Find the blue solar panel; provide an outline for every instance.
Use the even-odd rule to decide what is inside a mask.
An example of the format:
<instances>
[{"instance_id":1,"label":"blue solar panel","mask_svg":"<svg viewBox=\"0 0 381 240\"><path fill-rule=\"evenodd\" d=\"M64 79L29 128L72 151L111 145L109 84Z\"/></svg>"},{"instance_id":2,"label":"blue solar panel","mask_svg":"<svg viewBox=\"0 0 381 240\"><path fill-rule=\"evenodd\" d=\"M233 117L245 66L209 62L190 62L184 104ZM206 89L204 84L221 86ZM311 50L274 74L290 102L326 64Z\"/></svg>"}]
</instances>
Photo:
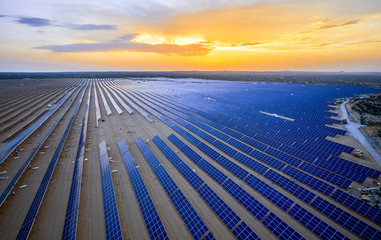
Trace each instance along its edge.
<instances>
[{"instance_id":1,"label":"blue solar panel","mask_svg":"<svg viewBox=\"0 0 381 240\"><path fill-rule=\"evenodd\" d=\"M261 180L250 174L245 180L246 183L264 196L270 200L279 207L285 211L287 211L291 206L294 202L290 199L279 192Z\"/></svg>"},{"instance_id":2,"label":"blue solar panel","mask_svg":"<svg viewBox=\"0 0 381 240\"><path fill-rule=\"evenodd\" d=\"M17 239L26 239L29 235L36 216L39 209L44 196L52 175L58 159L64 145L64 143L69 133L71 127L74 121L76 115L79 109L85 91L83 91L82 96L76 107L74 111L59 143L57 146L53 156L50 162L42 180L35 196L27 214L25 218L21 228L17 236Z\"/></svg>"},{"instance_id":3,"label":"blue solar panel","mask_svg":"<svg viewBox=\"0 0 381 240\"><path fill-rule=\"evenodd\" d=\"M119 149L121 153L123 161L124 161L127 171L127 172L131 172L132 170L136 168L136 165L128 148L124 140L125 139L123 139L118 142Z\"/></svg>"},{"instance_id":4,"label":"blue solar panel","mask_svg":"<svg viewBox=\"0 0 381 240\"><path fill-rule=\"evenodd\" d=\"M195 239L199 239L209 230L196 212L182 193L164 168L164 167L160 165L153 170L159 181L164 188L167 194L170 198L175 207L184 221L190 232ZM144 156L152 156L153 154L149 148L147 147L144 152ZM161 142L161 147L164 147L165 143Z\"/></svg>"},{"instance_id":5,"label":"blue solar panel","mask_svg":"<svg viewBox=\"0 0 381 240\"><path fill-rule=\"evenodd\" d=\"M138 202L139 204L146 196L150 195L149 194L142 179L138 170L137 169L135 170L130 172L129 175L134 191Z\"/></svg>"},{"instance_id":6,"label":"blue solar panel","mask_svg":"<svg viewBox=\"0 0 381 240\"><path fill-rule=\"evenodd\" d=\"M330 195L333 191L334 187L328 184L309 175L297 169L290 166L288 166L282 171L285 173L289 175L303 183L326 195Z\"/></svg>"},{"instance_id":7,"label":"blue solar panel","mask_svg":"<svg viewBox=\"0 0 381 240\"><path fill-rule=\"evenodd\" d=\"M170 198L183 220L186 225L194 238L195 239L201 239L202 236L207 232L208 232L208 228L207 227L199 216L187 200L180 190L174 193Z\"/></svg>"},{"instance_id":8,"label":"blue solar panel","mask_svg":"<svg viewBox=\"0 0 381 240\"><path fill-rule=\"evenodd\" d=\"M227 178L227 176L220 171L211 164L205 160L203 158L198 164L198 166L210 176L217 182L220 184L222 184Z\"/></svg>"},{"instance_id":9,"label":"blue solar panel","mask_svg":"<svg viewBox=\"0 0 381 240\"><path fill-rule=\"evenodd\" d=\"M120 227L119 217L117 208L116 203L114 191L108 157L105 140L99 144L100 161L101 171L101 180L103 201L105 222L106 232L106 239L122 239L122 235Z\"/></svg>"},{"instance_id":10,"label":"blue solar panel","mask_svg":"<svg viewBox=\"0 0 381 240\"><path fill-rule=\"evenodd\" d=\"M231 172L239 178L243 180L249 174L248 171L247 171L241 167L229 160L225 157L221 155L216 161L221 165Z\"/></svg>"},{"instance_id":11,"label":"blue solar panel","mask_svg":"<svg viewBox=\"0 0 381 240\"><path fill-rule=\"evenodd\" d=\"M192 169L190 169L184 162L182 163L181 163L176 167L179 172L185 177L192 186L193 188L198 189L202 184L203 186L204 182L198 175L194 173Z\"/></svg>"},{"instance_id":12,"label":"blue solar panel","mask_svg":"<svg viewBox=\"0 0 381 240\"><path fill-rule=\"evenodd\" d=\"M246 224L245 222L241 222L232 232L235 237L240 240L253 240L260 239Z\"/></svg>"},{"instance_id":13,"label":"blue solar panel","mask_svg":"<svg viewBox=\"0 0 381 240\"><path fill-rule=\"evenodd\" d=\"M268 228L280 239L304 239L301 235L291 228L284 222L274 214L270 213L263 221L263 224Z\"/></svg>"},{"instance_id":14,"label":"blue solar panel","mask_svg":"<svg viewBox=\"0 0 381 240\"><path fill-rule=\"evenodd\" d=\"M200 195L207 203L218 216L222 221L228 228L230 230L231 230L239 223L241 219L234 212L208 185L204 184L199 190L197 190Z\"/></svg>"},{"instance_id":15,"label":"blue solar panel","mask_svg":"<svg viewBox=\"0 0 381 240\"><path fill-rule=\"evenodd\" d=\"M328 184L326 185L319 184L321 183L325 183L315 178L309 178L302 174L304 173L300 171L296 172L297 171L291 173L297 176L295 178L304 183L314 188L319 191L323 192L323 193L328 195L328 194L332 193L331 188L334 188ZM255 155L258 159L260 158L264 158L260 160L269 163L270 165L279 169L283 169L279 162L275 161L270 157L266 155L262 155L259 153L255 153ZM318 134L314 134L314 135L312 139L312 137L302 136L301 132L298 133L303 137L305 137L306 141L309 145L313 145L312 143L313 138L317 138L322 137ZM288 187L289 191L294 191L293 188L298 188L296 186L285 182L283 187L287 190ZM328 144L331 146L336 146L341 148L342 149L337 152L341 151L344 151L345 149L346 148L339 145L332 144ZM318 225L320 230L320 228L324 228L325 224L320 224L322 225ZM291 170L286 168L284 172L289 171L293 171ZM325 142L319 140L319 144L325 143ZM202 126L202 124L195 124L198 126ZM226 152L228 150L224 149L222 151ZM306 202L310 202L306 198L305 200ZM298 190L304 190L306 189L302 188ZM281 129L281 131L284 131L284 129ZM276 152L272 152L273 155ZM350 224L350 221L348 221L348 224ZM288 159L287 159L285 160L292 161ZM300 196L298 196L302 199L300 194ZM316 144L313 146L317 146ZM218 145L219 143L215 144ZM295 192L293 193L296 193L296 189ZM278 131L278 129L275 130ZM223 148L222 145L221 148ZM213 157L216 158L216 156ZM278 199L278 197L275 198ZM312 147L311 150L312 152ZM288 186L290 185L291 187Z\"/></svg>"},{"instance_id":16,"label":"blue solar panel","mask_svg":"<svg viewBox=\"0 0 381 240\"><path fill-rule=\"evenodd\" d=\"M148 162L152 169L154 169L160 165L160 163L157 159L152 153L149 149L145 142L144 141L140 136L136 141L136 143L139 148L144 156Z\"/></svg>"},{"instance_id":17,"label":"blue solar panel","mask_svg":"<svg viewBox=\"0 0 381 240\"><path fill-rule=\"evenodd\" d=\"M261 220L269 211L266 207L249 194L241 187L229 178L223 185L224 189L227 191L239 202L254 216L258 219Z\"/></svg>"},{"instance_id":18,"label":"blue solar panel","mask_svg":"<svg viewBox=\"0 0 381 240\"><path fill-rule=\"evenodd\" d=\"M320 197L318 197L312 202L311 206L315 208L335 221L347 229L360 237L364 239L381 239L381 232L369 225L360 220L325 200Z\"/></svg>"},{"instance_id":19,"label":"blue solar panel","mask_svg":"<svg viewBox=\"0 0 381 240\"><path fill-rule=\"evenodd\" d=\"M374 207L344 192L339 189L338 189L333 193L332 198L346 206L351 209L362 215L379 224L381 224L381 210Z\"/></svg>"},{"instance_id":20,"label":"blue solar panel","mask_svg":"<svg viewBox=\"0 0 381 240\"><path fill-rule=\"evenodd\" d=\"M139 205L150 237L150 239L169 239L162 223L153 203L151 199L151 197L146 197Z\"/></svg>"},{"instance_id":21,"label":"blue solar panel","mask_svg":"<svg viewBox=\"0 0 381 240\"><path fill-rule=\"evenodd\" d=\"M322 239L349 239L332 227L300 206L300 205L296 204L288 213L294 218L305 226L311 231L315 233L317 235Z\"/></svg>"},{"instance_id":22,"label":"blue solar panel","mask_svg":"<svg viewBox=\"0 0 381 240\"><path fill-rule=\"evenodd\" d=\"M212 233L210 231L209 233L205 235L202 239L203 240L214 240L215 239Z\"/></svg>"},{"instance_id":23,"label":"blue solar panel","mask_svg":"<svg viewBox=\"0 0 381 240\"><path fill-rule=\"evenodd\" d=\"M158 166L154 171L158 179L164 188L168 195L170 195L175 191L176 191L178 187L177 186L166 171L163 166Z\"/></svg>"},{"instance_id":24,"label":"blue solar panel","mask_svg":"<svg viewBox=\"0 0 381 240\"><path fill-rule=\"evenodd\" d=\"M200 195L204 200L212 209L230 230L234 228L240 221L240 219L223 201L208 185L203 183L201 186L196 185L192 186L197 190ZM195 178L199 178L196 173L191 170L186 164L182 162L177 167L177 168L189 182L193 182ZM240 229L242 228L242 230L238 230L232 233L237 237L238 236L243 237L243 233L247 234L247 236L256 236L254 232L249 228L242 225ZM176 145L183 145L182 141L173 135L168 138ZM260 214L261 211L264 212L266 208L262 208L258 207L258 206L262 204L257 204L256 214ZM208 233L203 239L213 239L212 233ZM176 197L180 191L176 191L171 197L171 199ZM159 141L160 139L157 135L153 141ZM267 213L261 213L263 216ZM184 171L185 169L189 169L188 171ZM170 150L168 146L166 149ZM187 174L183 174L182 171L186 173ZM254 200L252 204L254 206ZM255 206L251 207L254 209ZM190 232L195 230L195 229Z\"/></svg>"}]
</instances>

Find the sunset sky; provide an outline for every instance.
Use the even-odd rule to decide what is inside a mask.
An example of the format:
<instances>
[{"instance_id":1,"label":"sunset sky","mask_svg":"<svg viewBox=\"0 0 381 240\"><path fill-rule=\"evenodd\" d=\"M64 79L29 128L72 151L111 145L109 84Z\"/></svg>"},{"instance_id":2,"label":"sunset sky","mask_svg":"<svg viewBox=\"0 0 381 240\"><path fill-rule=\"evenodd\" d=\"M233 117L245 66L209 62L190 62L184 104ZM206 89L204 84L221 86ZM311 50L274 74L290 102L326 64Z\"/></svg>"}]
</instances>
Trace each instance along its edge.
<instances>
[{"instance_id":1,"label":"sunset sky","mask_svg":"<svg viewBox=\"0 0 381 240\"><path fill-rule=\"evenodd\" d=\"M381 71L381 0L375 0L182 0L0 0L0 71L86 71L205 70L279 71L283 70L314 71Z\"/></svg>"}]
</instances>

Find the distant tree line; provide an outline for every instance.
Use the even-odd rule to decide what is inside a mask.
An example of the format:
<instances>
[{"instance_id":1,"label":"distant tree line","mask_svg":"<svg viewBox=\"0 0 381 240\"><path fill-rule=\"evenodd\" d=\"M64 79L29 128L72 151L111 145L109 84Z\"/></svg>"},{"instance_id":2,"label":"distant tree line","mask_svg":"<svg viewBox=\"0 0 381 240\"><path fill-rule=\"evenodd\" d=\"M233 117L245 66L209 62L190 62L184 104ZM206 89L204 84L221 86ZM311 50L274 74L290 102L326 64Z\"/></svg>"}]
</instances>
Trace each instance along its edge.
<instances>
[{"instance_id":1,"label":"distant tree line","mask_svg":"<svg viewBox=\"0 0 381 240\"><path fill-rule=\"evenodd\" d=\"M293 72L289 71L277 72L238 71L173 71L169 72L161 71L158 72L150 71L148 72L29 72L6 72L0 73L0 80L7 79L22 79L29 78L34 79L57 78L125 78L132 77L137 78L142 77L158 77L181 78L198 78L216 80L246 81L267 82L283 82L290 83L313 84L347 85L366 86L376 88L381 88L381 73L373 72L360 73L340 72Z\"/></svg>"}]
</instances>

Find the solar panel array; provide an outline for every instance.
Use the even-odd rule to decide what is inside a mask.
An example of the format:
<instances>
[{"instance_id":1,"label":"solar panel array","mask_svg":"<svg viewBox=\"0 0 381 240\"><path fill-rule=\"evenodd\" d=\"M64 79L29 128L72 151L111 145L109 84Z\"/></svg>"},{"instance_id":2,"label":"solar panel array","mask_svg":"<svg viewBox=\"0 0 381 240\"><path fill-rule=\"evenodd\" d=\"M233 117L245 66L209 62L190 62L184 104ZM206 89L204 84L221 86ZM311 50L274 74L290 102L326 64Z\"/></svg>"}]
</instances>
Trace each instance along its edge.
<instances>
[{"instance_id":1,"label":"solar panel array","mask_svg":"<svg viewBox=\"0 0 381 240\"><path fill-rule=\"evenodd\" d=\"M37 116L24 125L27 128L20 133L18 133L17 137L5 143L0 150L0 164L4 162L4 161L21 143L44 123L45 123L48 118L55 113L57 109L59 109L68 98L70 98L75 91L79 89L76 87L71 90L65 94L65 96L58 101L53 108L52 108L47 111L43 111Z\"/></svg>"},{"instance_id":2,"label":"solar panel array","mask_svg":"<svg viewBox=\"0 0 381 240\"><path fill-rule=\"evenodd\" d=\"M109 160L107 152L106 143L104 140L99 145L100 166L101 174L102 195L103 199L103 205L105 222L106 232L106 239L123 239L121 230L119 217L112 180L110 167L109 164Z\"/></svg>"},{"instance_id":3,"label":"solar panel array","mask_svg":"<svg viewBox=\"0 0 381 240\"><path fill-rule=\"evenodd\" d=\"M338 189L333 193L332 198L334 199L338 202L364 216L377 223L381 225L381 210L374 207L350 195L346 193L339 189Z\"/></svg>"},{"instance_id":4,"label":"solar panel array","mask_svg":"<svg viewBox=\"0 0 381 240\"><path fill-rule=\"evenodd\" d=\"M0 206L2 205L9 194L12 190L19 179L32 160L33 159L40 148L44 143L49 136L53 131L57 125L58 125L62 118L73 104L73 100L63 111L59 116L47 133L40 142L33 150L32 152L25 161L19 169L8 185L0 196ZM76 98L79 92L78 90L73 96L73 98Z\"/></svg>"},{"instance_id":5,"label":"solar panel array","mask_svg":"<svg viewBox=\"0 0 381 240\"><path fill-rule=\"evenodd\" d=\"M250 175L246 177L244 181L283 210L287 212L294 203L293 201L271 187L253 175ZM270 229L276 235L280 238L290 239L294 238L293 234L299 235L297 233L278 217L274 213L270 213L263 221L264 225ZM234 192L236 193L231 195L234 197L245 206L245 202L252 202L249 194L241 195L241 201L236 198L237 193L245 191L239 187L239 185L235 183L230 179L227 179L222 186L230 193ZM331 239L331 236L333 236L345 238L344 235L337 231L331 227L321 227L312 229L302 221L301 223L313 232L323 239ZM320 223L329 226L323 221L306 210L306 213L313 216L314 222ZM181 141L175 135L170 135L169 140L177 139L173 141L175 145L178 144L177 146L181 149L182 148L178 146ZM252 211L257 213L261 210L256 209ZM296 218L295 215L290 215L299 221L300 219ZM263 215L264 217L267 213ZM275 227L275 223L277 224Z\"/></svg>"},{"instance_id":6,"label":"solar panel array","mask_svg":"<svg viewBox=\"0 0 381 240\"><path fill-rule=\"evenodd\" d=\"M186 127L190 125L172 113L165 110L159 108L152 104L148 107L149 102L147 100L141 99L143 103L145 100L145 108L150 110L149 111L153 114L171 127L181 135L188 140L187 137L189 137L189 133L188 133L170 120L166 117L161 114L165 114L175 120L181 124ZM304 182L326 194L331 193L334 189L334 187L310 176L300 171L294 171L295 168L290 166L286 166L285 170L294 175ZM217 159L216 153L213 149L209 148L211 150L206 153L212 159ZM189 138L189 141L195 142L193 138ZM192 131L191 128L187 128ZM202 131L198 130L198 133ZM358 234L355 231L354 234ZM199 143L200 146L204 146L202 145ZM222 165L226 168L227 166ZM203 136L198 134L196 135ZM366 225L370 227L372 226Z\"/></svg>"},{"instance_id":7,"label":"solar panel array","mask_svg":"<svg viewBox=\"0 0 381 240\"><path fill-rule=\"evenodd\" d=\"M148 231L148 233L151 239L169 239L166 232L164 227L158 214L147 189L141 177L137 167L127 146L123 138L118 143L119 149L121 153L123 160L131 181L133 189L145 223Z\"/></svg>"},{"instance_id":8,"label":"solar panel array","mask_svg":"<svg viewBox=\"0 0 381 240\"><path fill-rule=\"evenodd\" d=\"M35 196L27 214L24 220L21 228L17 236L17 240L23 239L27 239L29 235L37 214L40 207L46 191L52 175L60 154L75 118L81 104L85 91L83 91L79 101L74 111L59 143L50 162L42 180Z\"/></svg>"},{"instance_id":9,"label":"solar panel array","mask_svg":"<svg viewBox=\"0 0 381 240\"><path fill-rule=\"evenodd\" d=\"M145 158L150 164L151 167L170 199L177 210L194 239L200 239L209 232L208 228L186 198L178 187L174 182L167 172L147 146L142 138L137 138L136 143L143 154Z\"/></svg>"},{"instance_id":10,"label":"solar panel array","mask_svg":"<svg viewBox=\"0 0 381 240\"><path fill-rule=\"evenodd\" d=\"M68 202L63 231L62 235L62 239L75 239L77 230L78 215L80 196L81 187L82 183L82 174L84 157L85 147L87 132L88 119L90 103L91 89L90 88L86 103L86 106L82 126L75 163L74 169Z\"/></svg>"},{"instance_id":11,"label":"solar panel array","mask_svg":"<svg viewBox=\"0 0 381 240\"><path fill-rule=\"evenodd\" d=\"M232 232L236 238L245 236L249 239L259 239L255 233L247 226L245 222L241 220L237 214L211 189L208 185L171 150L158 136L154 136L153 140L158 147L168 159L184 177L203 199L216 214L221 220L229 230L235 229Z\"/></svg>"},{"instance_id":12,"label":"solar panel array","mask_svg":"<svg viewBox=\"0 0 381 240\"><path fill-rule=\"evenodd\" d=\"M183 104L175 103L181 105L181 108L170 106L185 113L184 108L185 109L190 111L185 112L195 118L203 121L220 130L229 134L254 147L263 151L267 151L276 152L276 148L296 157L312 163L317 159L316 155L322 158L315 162L316 165L326 168L333 172L338 173L350 179L358 181L362 183L367 177L377 178L380 176L380 172L370 168L339 158L335 156L331 156L331 161L325 161L330 155L325 153L298 143L286 138L277 136L277 134L269 134L269 132L259 129L253 130L250 124L232 119L215 112L214 113L216 116L211 115ZM342 185L338 185L345 188L349 186L350 182L344 179L340 179ZM295 166L298 166L300 162L296 160L296 163L291 163L289 159L288 162ZM338 164L346 164L342 167L339 167ZM221 134L216 137L221 138ZM333 145L338 143L329 143ZM265 143L266 145L261 144L261 142ZM226 137L225 141L230 137ZM290 158L286 156L285 159Z\"/></svg>"},{"instance_id":13,"label":"solar panel array","mask_svg":"<svg viewBox=\"0 0 381 240\"><path fill-rule=\"evenodd\" d=\"M115 81L100 79L92 82L83 80L73 88L69 88L53 106L32 119L28 124L37 129L68 99L72 98L47 133L26 159L0 196L1 206L38 151L72 105L81 90L82 95L57 146L39 187L16 239L28 238L54 171L56 164L88 86L90 86L74 169L64 222L62 239L75 239L76 237L89 106L92 84L96 95L98 86L107 115L112 113L107 101L111 102L117 112L122 113L121 105L130 115L133 111L129 105L152 124L155 116L178 134L169 133L166 138L197 166L196 170L190 168L158 135L152 139L155 144L218 218L237 239L260 239L261 234L282 239L304 239L301 234L322 239L347 239L356 237L364 239L381 239L381 210L349 194L345 190L351 186L353 181L360 183L381 177L381 172L339 157L345 152L350 153L355 148L327 140L338 135L343 135L347 131L327 126L333 124L339 124L340 120L330 118L337 116L332 106L325 106L324 102L337 94L325 86L310 86L316 88L329 89L329 93L304 92L303 87L286 84L274 90L274 86L250 84L232 84L233 88L223 88L212 82L207 89L202 81L195 85L201 87L198 91L185 91L186 87L172 88L181 82L171 81L156 86L155 93L151 92L153 83L130 86L124 85L129 80ZM135 142L194 239L215 239L212 226L208 227L202 218L204 213L196 213L194 202L190 202L166 170L141 137ZM150 239L169 239L166 230L144 181L123 138L117 143L135 194ZM104 140L99 146L102 194L106 239L123 239L106 144ZM6 151L12 151L32 133L31 128L26 125L23 131L19 129L10 135L1 153L0 165L7 157ZM237 204L245 209L245 222L232 206ZM270 101L266 93L270 90L285 97ZM99 103L95 95L95 108L97 127L100 116ZM229 194L236 201L227 203L222 194ZM265 232L253 232L261 224ZM296 95L289 96L290 90L282 87L298 91ZM255 223L247 221L249 214L253 215ZM223 188L213 189L216 183ZM207 179L215 182L208 186ZM252 89L265 89L254 93ZM299 101L307 104L293 104ZM248 90L248 94L243 94L243 90ZM204 172L200 176L197 169Z\"/></svg>"},{"instance_id":14,"label":"solar panel array","mask_svg":"<svg viewBox=\"0 0 381 240\"><path fill-rule=\"evenodd\" d=\"M253 144L254 140L249 138L238 132L232 130L220 125L211 123L211 121L205 120L214 127L218 128L221 132L218 136L219 138L226 133L231 134L225 136L226 142L246 153L280 170L284 168L285 164L274 158L269 156L270 155L275 157L294 166L298 166L302 163L300 160L290 155L288 155L276 149L264 144L257 142ZM331 173L316 166L303 162L300 168L310 173L333 183L346 189L351 183L349 180L337 175ZM235 152L231 152L230 147L226 147L217 140L206 133L198 130L183 121L179 120L181 124L209 142L213 144L219 144L220 150L230 151L230 156L234 157ZM160 106L169 111L173 112L210 133L211 129L205 123L198 121L198 118L192 118L184 114L185 110L179 112L170 108L163 104L159 104ZM247 145L254 145L256 148L269 154L267 155ZM194 117L196 115L194 114L187 112ZM234 135L234 138L230 137ZM240 138L240 141L236 140ZM174 117L178 120L178 118Z\"/></svg>"}]
</instances>

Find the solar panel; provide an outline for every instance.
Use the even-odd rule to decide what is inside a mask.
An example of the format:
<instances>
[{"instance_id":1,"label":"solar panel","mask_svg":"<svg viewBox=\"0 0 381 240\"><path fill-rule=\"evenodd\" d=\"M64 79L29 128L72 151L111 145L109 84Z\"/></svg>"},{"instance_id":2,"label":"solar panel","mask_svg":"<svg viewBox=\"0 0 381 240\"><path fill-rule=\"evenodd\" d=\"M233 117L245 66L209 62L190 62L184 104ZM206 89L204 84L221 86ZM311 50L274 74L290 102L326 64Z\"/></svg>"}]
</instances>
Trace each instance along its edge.
<instances>
[{"instance_id":1,"label":"solar panel","mask_svg":"<svg viewBox=\"0 0 381 240\"><path fill-rule=\"evenodd\" d=\"M169 239L162 223L153 203L151 199L151 197L146 197L139 205L150 237L150 239Z\"/></svg>"},{"instance_id":2,"label":"solar panel","mask_svg":"<svg viewBox=\"0 0 381 240\"><path fill-rule=\"evenodd\" d=\"M208 185L203 183L202 185L192 185L197 191L204 200L218 216L223 222L230 230L234 228L240 221L240 219L212 189ZM199 178L195 172L191 171L189 167L183 162L182 162L175 167L179 170L188 181L188 182L192 182L192 178ZM236 236L242 236L242 232L246 233L248 237L249 236L256 236L254 232L250 228L242 226L243 231L236 231L232 233ZM176 145L183 146L184 143L174 135L167 137ZM160 139L157 135L153 140L159 143ZM188 174L183 174L179 169L186 169L186 168L190 170L186 171L182 170ZM209 234L202 239L209 239ZM168 151L170 151L170 147L167 147ZM173 196L177 194L177 190Z\"/></svg>"},{"instance_id":3,"label":"solar panel","mask_svg":"<svg viewBox=\"0 0 381 240\"><path fill-rule=\"evenodd\" d=\"M26 216L23 223L21 228L17 236L17 239L26 239L29 235L36 216L39 209L44 196L52 175L55 167L58 160L59 155L62 150L65 141L69 133L71 127L73 123L82 101L84 94L84 90L82 95L74 111L59 143L57 146L53 156L50 162L42 180L35 196Z\"/></svg>"},{"instance_id":4,"label":"solar panel","mask_svg":"<svg viewBox=\"0 0 381 240\"><path fill-rule=\"evenodd\" d=\"M335 221L347 229L360 237L364 239L381 239L381 232L369 225L339 208L325 200L320 197L318 197L312 202L311 206L315 208Z\"/></svg>"},{"instance_id":5,"label":"solar panel","mask_svg":"<svg viewBox=\"0 0 381 240\"><path fill-rule=\"evenodd\" d=\"M250 229L246 224L245 222L241 222L232 232L237 239L242 239L253 240L260 239L254 232L250 231Z\"/></svg>"},{"instance_id":6,"label":"solar panel","mask_svg":"<svg viewBox=\"0 0 381 240\"><path fill-rule=\"evenodd\" d=\"M128 172L134 192L145 222L149 235L151 239L169 239L163 225L158 214L145 185L137 167ZM125 152L122 155L123 160L127 169L131 169L131 166L136 166L136 165L129 151L125 146L124 140L123 139L118 142L118 144L121 152ZM147 149L144 150L147 151Z\"/></svg>"},{"instance_id":7,"label":"solar panel","mask_svg":"<svg viewBox=\"0 0 381 240\"><path fill-rule=\"evenodd\" d=\"M111 174L106 146L105 140L99 144L100 163L101 171L101 179L103 202L104 212L106 232L106 239L122 239L122 235L120 225L118 212L115 198L114 189L112 181Z\"/></svg>"},{"instance_id":8,"label":"solar panel","mask_svg":"<svg viewBox=\"0 0 381 240\"><path fill-rule=\"evenodd\" d=\"M241 220L225 202L207 185L205 184L198 190L197 190L200 195L207 203L212 209L219 217L222 221L228 228L230 230L232 230L240 221Z\"/></svg>"},{"instance_id":9,"label":"solar panel","mask_svg":"<svg viewBox=\"0 0 381 240\"><path fill-rule=\"evenodd\" d=\"M381 224L381 210L374 207L344 192L339 189L338 189L333 193L332 198L346 206L351 209L362 215L379 224Z\"/></svg>"},{"instance_id":10,"label":"solar panel","mask_svg":"<svg viewBox=\"0 0 381 240\"><path fill-rule=\"evenodd\" d=\"M309 212L298 204L295 204L294 206L288 213L294 218L309 229L311 231L318 235L321 239L349 239L341 233L320 219Z\"/></svg>"}]
</instances>

